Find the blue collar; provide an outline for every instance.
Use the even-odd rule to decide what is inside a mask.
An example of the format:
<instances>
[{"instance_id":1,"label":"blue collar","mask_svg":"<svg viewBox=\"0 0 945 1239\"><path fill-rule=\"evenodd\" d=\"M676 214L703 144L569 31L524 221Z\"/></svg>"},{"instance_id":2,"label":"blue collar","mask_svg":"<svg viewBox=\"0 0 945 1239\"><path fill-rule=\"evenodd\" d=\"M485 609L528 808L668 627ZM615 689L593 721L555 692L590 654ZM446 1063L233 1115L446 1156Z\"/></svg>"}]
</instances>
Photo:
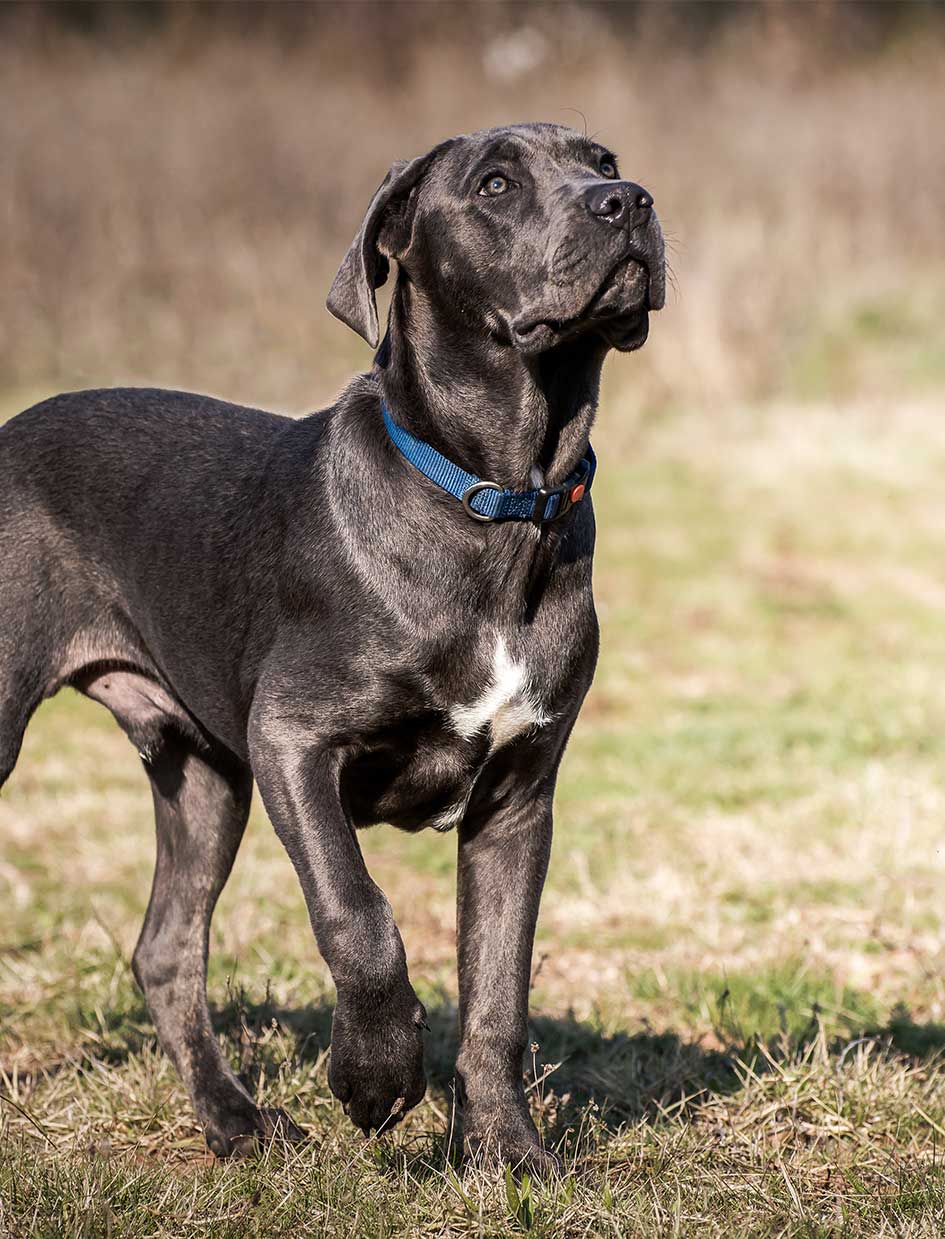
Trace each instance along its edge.
<instances>
[{"instance_id":1,"label":"blue collar","mask_svg":"<svg viewBox=\"0 0 945 1239\"><path fill-rule=\"evenodd\" d=\"M596 467L596 458L591 446L578 467L560 486L519 492L503 489L494 482L485 481L461 468L426 443L418 439L394 421L386 404L382 402L382 411L387 432L402 455L426 477L462 503L467 514L476 521L527 520L540 524L557 520L583 499L591 487Z\"/></svg>"}]
</instances>

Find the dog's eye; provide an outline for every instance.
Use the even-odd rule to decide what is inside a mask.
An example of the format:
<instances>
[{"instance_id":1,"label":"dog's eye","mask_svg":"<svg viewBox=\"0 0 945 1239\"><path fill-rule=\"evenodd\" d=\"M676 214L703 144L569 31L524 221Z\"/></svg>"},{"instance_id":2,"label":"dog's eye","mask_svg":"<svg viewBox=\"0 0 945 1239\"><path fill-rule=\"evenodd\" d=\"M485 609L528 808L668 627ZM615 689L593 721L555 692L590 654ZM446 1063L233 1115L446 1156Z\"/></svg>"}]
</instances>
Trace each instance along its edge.
<instances>
[{"instance_id":1,"label":"dog's eye","mask_svg":"<svg viewBox=\"0 0 945 1239\"><path fill-rule=\"evenodd\" d=\"M599 169L602 176L608 179L616 179L617 175L617 170L615 165L612 161L604 159L601 163Z\"/></svg>"},{"instance_id":2,"label":"dog's eye","mask_svg":"<svg viewBox=\"0 0 945 1239\"><path fill-rule=\"evenodd\" d=\"M504 176L493 174L487 177L483 182L478 193L488 196L497 196L505 193L510 189L511 184Z\"/></svg>"}]
</instances>

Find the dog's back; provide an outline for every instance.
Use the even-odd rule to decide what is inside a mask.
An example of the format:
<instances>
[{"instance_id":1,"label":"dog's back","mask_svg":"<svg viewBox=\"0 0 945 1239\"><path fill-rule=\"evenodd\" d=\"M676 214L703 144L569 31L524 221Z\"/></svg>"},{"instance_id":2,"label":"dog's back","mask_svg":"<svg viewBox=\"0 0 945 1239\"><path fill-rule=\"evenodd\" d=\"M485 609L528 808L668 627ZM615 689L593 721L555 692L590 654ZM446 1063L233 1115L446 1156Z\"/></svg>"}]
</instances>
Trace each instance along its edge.
<instances>
[{"instance_id":1,"label":"dog's back","mask_svg":"<svg viewBox=\"0 0 945 1239\"><path fill-rule=\"evenodd\" d=\"M290 422L276 415L182 392L119 388L62 394L29 408L0 430L0 508L8 519L16 519L17 512L43 513L56 528L78 538L91 538L99 552L105 537L114 545L132 546L147 517L159 520L147 533L161 527L169 536L178 522L186 519L193 534L193 521L242 498L243 489L264 466L275 438Z\"/></svg>"}]
</instances>

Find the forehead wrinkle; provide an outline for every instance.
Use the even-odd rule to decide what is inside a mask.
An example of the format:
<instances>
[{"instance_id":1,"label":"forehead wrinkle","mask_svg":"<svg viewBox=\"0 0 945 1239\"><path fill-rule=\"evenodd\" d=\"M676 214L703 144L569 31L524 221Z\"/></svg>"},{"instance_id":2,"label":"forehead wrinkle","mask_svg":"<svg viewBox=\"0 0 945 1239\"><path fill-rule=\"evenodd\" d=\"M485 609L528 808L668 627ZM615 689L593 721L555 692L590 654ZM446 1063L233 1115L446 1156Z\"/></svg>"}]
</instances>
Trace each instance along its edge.
<instances>
[{"instance_id":1,"label":"forehead wrinkle","mask_svg":"<svg viewBox=\"0 0 945 1239\"><path fill-rule=\"evenodd\" d=\"M515 135L508 134L497 138L491 144L487 144L481 153L477 158L477 162L490 159L518 159L529 153L528 143L521 140Z\"/></svg>"},{"instance_id":2,"label":"forehead wrinkle","mask_svg":"<svg viewBox=\"0 0 945 1239\"><path fill-rule=\"evenodd\" d=\"M530 125L514 125L505 128L504 132L520 135L527 141L541 135L548 135L554 144L570 151L605 150L604 146L596 140L596 136L580 132L568 126L541 122Z\"/></svg>"},{"instance_id":3,"label":"forehead wrinkle","mask_svg":"<svg viewBox=\"0 0 945 1239\"><path fill-rule=\"evenodd\" d=\"M549 172L565 175L570 165L587 162L581 153L574 153L565 149L557 149L549 146L523 143L520 149L504 148L504 155L498 150L491 151L481 159L477 159L474 166L481 167L491 159L500 160L504 157L509 163L519 163L533 174Z\"/></svg>"},{"instance_id":4,"label":"forehead wrinkle","mask_svg":"<svg viewBox=\"0 0 945 1239\"><path fill-rule=\"evenodd\" d=\"M595 158L599 159L605 156L612 159L617 158L611 150L596 140L585 138L580 135L575 135L568 145L568 155L573 159L580 162L586 162Z\"/></svg>"},{"instance_id":5,"label":"forehead wrinkle","mask_svg":"<svg viewBox=\"0 0 945 1239\"><path fill-rule=\"evenodd\" d=\"M528 155L532 161L543 159L551 164L554 169L563 174L576 164L582 166L604 156L615 158L605 147L570 130L562 130L554 142L547 145L536 144L529 146Z\"/></svg>"},{"instance_id":6,"label":"forehead wrinkle","mask_svg":"<svg viewBox=\"0 0 945 1239\"><path fill-rule=\"evenodd\" d=\"M543 157L560 169L568 160L581 162L590 154L612 154L603 145L569 127L550 123L536 122L531 124L512 125L490 130L481 130L469 135L472 140L489 139L483 146L483 157L501 157L504 153L514 158L521 157L527 160Z\"/></svg>"}]
</instances>

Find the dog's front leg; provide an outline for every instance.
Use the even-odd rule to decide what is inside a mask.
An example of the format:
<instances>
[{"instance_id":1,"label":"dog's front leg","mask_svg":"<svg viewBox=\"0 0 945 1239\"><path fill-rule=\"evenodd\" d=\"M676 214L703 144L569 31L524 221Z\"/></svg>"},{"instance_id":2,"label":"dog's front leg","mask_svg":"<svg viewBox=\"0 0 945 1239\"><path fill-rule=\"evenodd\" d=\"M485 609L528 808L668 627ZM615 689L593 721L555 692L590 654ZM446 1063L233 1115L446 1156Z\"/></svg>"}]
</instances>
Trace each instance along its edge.
<instances>
[{"instance_id":1,"label":"dog's front leg","mask_svg":"<svg viewBox=\"0 0 945 1239\"><path fill-rule=\"evenodd\" d=\"M270 723L256 710L250 731L252 765L267 812L298 873L318 946L336 984L337 1004L333 1019L329 1085L354 1123L364 1131L389 1127L422 1099L425 1089L422 1034L425 1013L409 982L404 947L388 901L367 872L354 829L340 801L338 755L309 738L298 739L283 718Z\"/></svg>"},{"instance_id":2,"label":"dog's front leg","mask_svg":"<svg viewBox=\"0 0 945 1239\"><path fill-rule=\"evenodd\" d=\"M528 1000L534 931L550 850L552 832L551 787L519 804L508 804L490 816L469 818L460 829L458 897L459 969L461 1035L457 1071L464 1137L471 1153L540 1171L555 1167L557 1159L543 1150L527 1106L523 1083L523 1056L527 1043Z\"/></svg>"}]
</instances>

